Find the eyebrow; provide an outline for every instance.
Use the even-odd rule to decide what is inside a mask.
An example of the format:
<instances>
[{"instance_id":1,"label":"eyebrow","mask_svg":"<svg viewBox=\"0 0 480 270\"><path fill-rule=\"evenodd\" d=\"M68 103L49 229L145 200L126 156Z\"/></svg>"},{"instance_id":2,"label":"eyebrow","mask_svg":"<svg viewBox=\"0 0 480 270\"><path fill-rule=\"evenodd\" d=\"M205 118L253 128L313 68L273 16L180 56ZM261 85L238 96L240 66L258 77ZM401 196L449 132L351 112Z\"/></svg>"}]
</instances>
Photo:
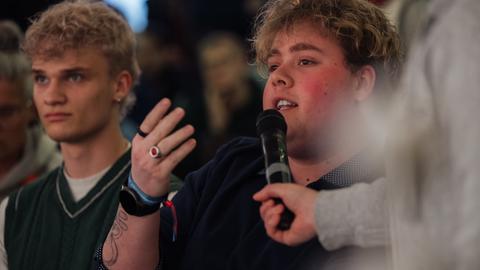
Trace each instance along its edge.
<instances>
[{"instance_id":1,"label":"eyebrow","mask_svg":"<svg viewBox=\"0 0 480 270\"><path fill-rule=\"evenodd\" d=\"M43 70L37 69L32 68L31 72L32 70L32 73L38 74L39 73L43 73Z\"/></svg>"},{"instance_id":2,"label":"eyebrow","mask_svg":"<svg viewBox=\"0 0 480 270\"><path fill-rule=\"evenodd\" d=\"M61 70L62 75L63 74L66 74L80 72L88 72L89 69L88 68L78 67L74 67L72 68ZM40 69L36 69L32 68L32 73L37 73L35 74L41 73L39 74L45 73L45 71Z\"/></svg>"},{"instance_id":3,"label":"eyebrow","mask_svg":"<svg viewBox=\"0 0 480 270\"><path fill-rule=\"evenodd\" d=\"M317 53L325 54L324 50L312 44L306 43L297 43L289 48L290 53L291 52L308 51L310 51L308 50L319 52ZM276 55L280 55L281 54L279 50L274 48L273 49L272 48L267 56L267 60L271 57Z\"/></svg>"},{"instance_id":4,"label":"eyebrow","mask_svg":"<svg viewBox=\"0 0 480 270\"><path fill-rule=\"evenodd\" d=\"M316 46L312 44L306 43L297 43L288 50L291 52L295 52L299 51L312 50L318 52L322 54L324 54L324 51Z\"/></svg>"}]
</instances>

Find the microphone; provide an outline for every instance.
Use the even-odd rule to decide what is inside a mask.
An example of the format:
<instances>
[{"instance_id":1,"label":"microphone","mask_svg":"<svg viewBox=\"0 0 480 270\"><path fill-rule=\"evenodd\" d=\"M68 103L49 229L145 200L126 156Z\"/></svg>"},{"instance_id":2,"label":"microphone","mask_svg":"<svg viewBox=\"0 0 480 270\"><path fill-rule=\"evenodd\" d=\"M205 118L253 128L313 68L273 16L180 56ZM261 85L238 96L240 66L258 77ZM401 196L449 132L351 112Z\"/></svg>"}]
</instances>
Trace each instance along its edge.
<instances>
[{"instance_id":1,"label":"microphone","mask_svg":"<svg viewBox=\"0 0 480 270\"><path fill-rule=\"evenodd\" d=\"M260 113L257 118L256 123L257 133L261 141L265 164L266 179L268 184L275 183L291 183L292 179L288 161L287 150L285 140L287 126L284 117L276 109L269 109ZM277 228L281 230L288 230L294 218L294 214L289 209L285 207L278 225ZM274 199L276 204L283 203L279 198Z\"/></svg>"}]
</instances>

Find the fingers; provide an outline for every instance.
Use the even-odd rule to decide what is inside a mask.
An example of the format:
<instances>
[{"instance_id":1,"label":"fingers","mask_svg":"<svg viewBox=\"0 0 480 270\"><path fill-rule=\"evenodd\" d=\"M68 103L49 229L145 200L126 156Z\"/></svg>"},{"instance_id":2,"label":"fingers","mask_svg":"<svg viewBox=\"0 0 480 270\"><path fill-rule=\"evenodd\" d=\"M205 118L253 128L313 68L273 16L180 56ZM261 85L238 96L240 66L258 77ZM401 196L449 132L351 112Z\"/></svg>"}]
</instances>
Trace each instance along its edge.
<instances>
[{"instance_id":1,"label":"fingers","mask_svg":"<svg viewBox=\"0 0 480 270\"><path fill-rule=\"evenodd\" d=\"M263 220L264 218L265 220L266 214L269 211L267 210L271 208L276 205L275 204L273 200L270 199L262 203L260 207L260 214Z\"/></svg>"},{"instance_id":2,"label":"fingers","mask_svg":"<svg viewBox=\"0 0 480 270\"><path fill-rule=\"evenodd\" d=\"M265 207L262 214L262 218L264 221L264 225L267 235L268 235L273 239L277 241L281 241L285 234L285 232L277 229L277 227L280 221L281 217L281 215L285 209L283 205L279 204L275 205L270 199L269 202L272 202L273 206Z\"/></svg>"},{"instance_id":3,"label":"fingers","mask_svg":"<svg viewBox=\"0 0 480 270\"><path fill-rule=\"evenodd\" d=\"M261 217L264 221L265 227L268 233L269 232L273 232L273 230L276 230L276 226L277 226L280 220L280 217L283 212L285 208L282 204L277 204L272 200L268 200L264 202L263 202L260 208L260 213Z\"/></svg>"},{"instance_id":4,"label":"fingers","mask_svg":"<svg viewBox=\"0 0 480 270\"><path fill-rule=\"evenodd\" d=\"M289 246L294 246L305 242L315 237L315 199L319 195L318 191L312 190L306 187L296 184L270 184L257 193L253 195L254 200L261 202L260 210L260 215L263 221L267 235L276 241ZM295 214L295 218L289 230L279 230L277 227L281 219L281 216L286 207ZM275 198L281 199L286 204L275 204Z\"/></svg>"},{"instance_id":5,"label":"fingers","mask_svg":"<svg viewBox=\"0 0 480 270\"><path fill-rule=\"evenodd\" d=\"M273 200L269 200L261 204L260 211L260 215L266 224L267 222L267 220L271 219L273 215L279 211L282 212L284 208L283 205L279 204L275 204Z\"/></svg>"},{"instance_id":6,"label":"fingers","mask_svg":"<svg viewBox=\"0 0 480 270\"><path fill-rule=\"evenodd\" d=\"M289 188L294 188L294 184L274 183L275 184L270 184L266 185L263 189L255 194L254 193L253 199L257 201L263 201L272 198L278 198L283 199Z\"/></svg>"},{"instance_id":7,"label":"fingers","mask_svg":"<svg viewBox=\"0 0 480 270\"><path fill-rule=\"evenodd\" d=\"M189 139L168 155L162 163L164 163L165 169L168 171L172 171L176 166L181 161L195 148L196 144L196 140L194 139Z\"/></svg>"},{"instance_id":8,"label":"fingers","mask_svg":"<svg viewBox=\"0 0 480 270\"><path fill-rule=\"evenodd\" d=\"M164 98L149 112L140 126L140 128L143 132L148 133L152 132L152 131L158 123L163 117L170 107L171 106L171 102L168 98Z\"/></svg>"},{"instance_id":9,"label":"fingers","mask_svg":"<svg viewBox=\"0 0 480 270\"><path fill-rule=\"evenodd\" d=\"M150 134L147 138L148 140L152 139L151 144L156 144L170 134L185 115L185 111L181 108L176 108L161 119L150 133Z\"/></svg>"},{"instance_id":10,"label":"fingers","mask_svg":"<svg viewBox=\"0 0 480 270\"><path fill-rule=\"evenodd\" d=\"M174 149L183 142L193 135L194 131L194 130L193 126L189 125L187 125L169 135L160 141L157 145L157 146L164 155L167 155Z\"/></svg>"},{"instance_id":11,"label":"fingers","mask_svg":"<svg viewBox=\"0 0 480 270\"><path fill-rule=\"evenodd\" d=\"M131 173L137 183L147 194L154 195L160 195L165 193L168 188L169 184L170 175L173 169L193 150L196 145L196 141L191 137L194 132L193 126L187 125L175 131L177 125L185 115L185 110L178 108L168 112L172 102L168 99L162 99L152 110L143 121L139 128L144 132L149 134L144 137L140 136L136 136L132 143L132 166Z\"/></svg>"},{"instance_id":12,"label":"fingers","mask_svg":"<svg viewBox=\"0 0 480 270\"><path fill-rule=\"evenodd\" d=\"M161 100L147 116L140 126L140 130L149 134L139 141L138 135L135 139L138 145L137 149L141 152L150 151L152 146L157 146L158 150L152 150L156 153L162 153L159 155L150 155L155 158L162 158L167 155L181 143L193 135L194 130L191 125L186 126L172 134L172 132L185 115L185 111L181 108L176 108L172 111L168 113L167 112L171 105L171 101L165 98Z\"/></svg>"}]
</instances>

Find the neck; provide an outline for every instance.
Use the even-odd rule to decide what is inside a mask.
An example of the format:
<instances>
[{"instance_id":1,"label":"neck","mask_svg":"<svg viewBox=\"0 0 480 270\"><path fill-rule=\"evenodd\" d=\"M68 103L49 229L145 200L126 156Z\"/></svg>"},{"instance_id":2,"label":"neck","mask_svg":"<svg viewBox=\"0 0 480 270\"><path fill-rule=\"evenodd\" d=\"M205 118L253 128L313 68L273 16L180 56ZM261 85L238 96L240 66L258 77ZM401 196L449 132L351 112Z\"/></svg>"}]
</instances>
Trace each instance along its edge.
<instances>
[{"instance_id":1,"label":"neck","mask_svg":"<svg viewBox=\"0 0 480 270\"><path fill-rule=\"evenodd\" d=\"M122 136L119 126L116 124L113 128L104 130L97 134L93 137L84 141L75 143L61 143L61 150L64 161L65 169L72 178L84 178L94 174L111 165L124 153L127 147L128 143Z\"/></svg>"},{"instance_id":2,"label":"neck","mask_svg":"<svg viewBox=\"0 0 480 270\"><path fill-rule=\"evenodd\" d=\"M306 160L298 159L289 156L289 163L293 178L296 183L303 185L308 185L309 183L317 181L321 177L339 166L350 159L355 153L349 152L345 152L343 153L337 153L332 155L327 158L322 159L318 160Z\"/></svg>"},{"instance_id":3,"label":"neck","mask_svg":"<svg viewBox=\"0 0 480 270\"><path fill-rule=\"evenodd\" d=\"M328 173L350 159L367 145L367 140L359 134L362 132L353 133L357 135L355 139L349 138L337 143L329 150L326 148L317 151L324 154L320 155L313 153L310 155L297 156L293 155L289 155L289 163L294 181L302 185L306 185L317 180L324 175ZM315 148L315 146L309 145L310 148Z\"/></svg>"}]
</instances>

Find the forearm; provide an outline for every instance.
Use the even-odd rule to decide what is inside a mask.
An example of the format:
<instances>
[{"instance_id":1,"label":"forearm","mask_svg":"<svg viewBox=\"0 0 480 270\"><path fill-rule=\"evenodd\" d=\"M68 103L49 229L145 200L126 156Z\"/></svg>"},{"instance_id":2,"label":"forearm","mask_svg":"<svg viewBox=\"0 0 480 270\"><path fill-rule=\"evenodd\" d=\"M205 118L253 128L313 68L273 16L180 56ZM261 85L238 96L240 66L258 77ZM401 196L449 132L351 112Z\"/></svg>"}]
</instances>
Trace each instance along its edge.
<instances>
[{"instance_id":1,"label":"forearm","mask_svg":"<svg viewBox=\"0 0 480 270\"><path fill-rule=\"evenodd\" d=\"M126 213L120 205L116 218L107 238L104 243L103 248L103 262L105 266L112 270L125 269L155 269L159 262L159 236L160 216L159 211L153 214L141 217L133 216Z\"/></svg>"},{"instance_id":2,"label":"forearm","mask_svg":"<svg viewBox=\"0 0 480 270\"><path fill-rule=\"evenodd\" d=\"M361 183L339 190L323 191L317 196L315 212L316 224L316 229L319 240L324 247L329 250L333 250L347 246L356 246L367 247L382 246L388 244L388 230L386 198L386 179L382 178L370 183Z\"/></svg>"}]
</instances>

